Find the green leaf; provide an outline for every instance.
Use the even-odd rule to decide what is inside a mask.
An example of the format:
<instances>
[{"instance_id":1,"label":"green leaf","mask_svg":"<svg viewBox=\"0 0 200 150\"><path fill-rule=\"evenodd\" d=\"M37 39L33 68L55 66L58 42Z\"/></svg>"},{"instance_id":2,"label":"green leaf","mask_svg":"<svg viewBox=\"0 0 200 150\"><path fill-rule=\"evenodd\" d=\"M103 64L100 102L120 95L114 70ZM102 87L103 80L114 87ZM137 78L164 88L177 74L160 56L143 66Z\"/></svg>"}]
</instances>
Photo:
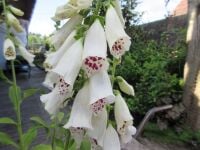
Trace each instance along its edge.
<instances>
[{"instance_id":1,"label":"green leaf","mask_svg":"<svg viewBox=\"0 0 200 150\"><path fill-rule=\"evenodd\" d=\"M29 119L35 122L35 123L42 126L46 128L49 128L45 121L41 118L37 116L33 117L32 117Z\"/></svg>"},{"instance_id":2,"label":"green leaf","mask_svg":"<svg viewBox=\"0 0 200 150\"><path fill-rule=\"evenodd\" d=\"M32 127L34 128L30 128L24 135L23 133L23 137L22 137L25 144L25 149L28 149L30 145L36 137L37 135L37 128L36 127Z\"/></svg>"},{"instance_id":3,"label":"green leaf","mask_svg":"<svg viewBox=\"0 0 200 150\"><path fill-rule=\"evenodd\" d=\"M17 124L14 120L10 118L4 117L5 118L0 118L0 124L10 124L17 125Z\"/></svg>"},{"instance_id":4,"label":"green leaf","mask_svg":"<svg viewBox=\"0 0 200 150\"><path fill-rule=\"evenodd\" d=\"M12 80L11 82L5 75L2 69L0 69L0 80L2 80L6 82L7 83L12 84Z\"/></svg>"},{"instance_id":5,"label":"green leaf","mask_svg":"<svg viewBox=\"0 0 200 150\"><path fill-rule=\"evenodd\" d=\"M16 110L17 104L18 103L22 102L21 101L21 91L20 87L16 86L16 88L14 85L10 87L9 90L9 97L14 105L14 106Z\"/></svg>"},{"instance_id":6,"label":"green leaf","mask_svg":"<svg viewBox=\"0 0 200 150\"><path fill-rule=\"evenodd\" d=\"M58 121L61 122L62 121L64 117L64 113L63 112L59 112L57 115Z\"/></svg>"},{"instance_id":7,"label":"green leaf","mask_svg":"<svg viewBox=\"0 0 200 150\"><path fill-rule=\"evenodd\" d=\"M62 140L57 138L55 140L56 146L60 147L60 148L64 149L64 144Z\"/></svg>"},{"instance_id":8,"label":"green leaf","mask_svg":"<svg viewBox=\"0 0 200 150\"><path fill-rule=\"evenodd\" d=\"M70 147L69 150L77 150L75 141Z\"/></svg>"},{"instance_id":9,"label":"green leaf","mask_svg":"<svg viewBox=\"0 0 200 150\"><path fill-rule=\"evenodd\" d=\"M38 91L39 91L39 89L31 88L32 89L28 89L24 91L23 92L23 99L25 99L33 95Z\"/></svg>"},{"instance_id":10,"label":"green leaf","mask_svg":"<svg viewBox=\"0 0 200 150\"><path fill-rule=\"evenodd\" d=\"M0 143L4 145L11 145L15 147L16 148L18 148L18 146L9 135L5 134L7 133L0 132Z\"/></svg>"},{"instance_id":11,"label":"green leaf","mask_svg":"<svg viewBox=\"0 0 200 150\"><path fill-rule=\"evenodd\" d=\"M49 145L48 145L41 144L36 146L32 149L35 150L52 150L51 146Z\"/></svg>"},{"instance_id":12,"label":"green leaf","mask_svg":"<svg viewBox=\"0 0 200 150\"><path fill-rule=\"evenodd\" d=\"M89 140L84 139L81 144L80 149L81 150L90 150L91 149L91 145Z\"/></svg>"},{"instance_id":13,"label":"green leaf","mask_svg":"<svg viewBox=\"0 0 200 150\"><path fill-rule=\"evenodd\" d=\"M50 145L41 144L36 146L31 150L52 150L52 149L51 145ZM56 150L64 150L62 148L56 147Z\"/></svg>"}]
</instances>

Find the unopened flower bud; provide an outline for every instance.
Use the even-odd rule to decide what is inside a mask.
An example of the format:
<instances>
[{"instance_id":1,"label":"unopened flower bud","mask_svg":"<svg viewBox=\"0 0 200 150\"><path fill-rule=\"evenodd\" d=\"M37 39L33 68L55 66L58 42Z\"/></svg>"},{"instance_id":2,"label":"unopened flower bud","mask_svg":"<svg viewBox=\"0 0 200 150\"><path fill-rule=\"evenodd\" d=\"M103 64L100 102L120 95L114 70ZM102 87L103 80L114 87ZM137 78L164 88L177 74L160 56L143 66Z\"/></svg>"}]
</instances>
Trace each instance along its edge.
<instances>
[{"instance_id":1,"label":"unopened flower bud","mask_svg":"<svg viewBox=\"0 0 200 150\"><path fill-rule=\"evenodd\" d=\"M128 83L120 76L117 77L119 88L120 86L120 90L125 93L129 95L130 95L134 96L135 94L133 87Z\"/></svg>"},{"instance_id":2,"label":"unopened flower bud","mask_svg":"<svg viewBox=\"0 0 200 150\"><path fill-rule=\"evenodd\" d=\"M24 14L25 13L21 10L17 8L12 6L13 5L9 5L9 8L12 12L13 13L18 16L23 16Z\"/></svg>"},{"instance_id":3,"label":"unopened flower bud","mask_svg":"<svg viewBox=\"0 0 200 150\"><path fill-rule=\"evenodd\" d=\"M14 28L17 32L22 32L23 30L22 26L21 26L19 21L13 14L9 13L7 13L7 16L8 24Z\"/></svg>"}]
</instances>

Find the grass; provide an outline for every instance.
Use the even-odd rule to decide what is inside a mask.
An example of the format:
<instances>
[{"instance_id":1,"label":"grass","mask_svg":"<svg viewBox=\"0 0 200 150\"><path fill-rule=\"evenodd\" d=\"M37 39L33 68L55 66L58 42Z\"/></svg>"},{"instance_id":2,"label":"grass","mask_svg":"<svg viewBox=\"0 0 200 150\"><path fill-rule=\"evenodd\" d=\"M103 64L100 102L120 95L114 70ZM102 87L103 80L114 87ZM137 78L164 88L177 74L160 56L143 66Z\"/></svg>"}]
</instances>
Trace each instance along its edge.
<instances>
[{"instance_id":1,"label":"grass","mask_svg":"<svg viewBox=\"0 0 200 150\"><path fill-rule=\"evenodd\" d=\"M191 144L193 142L200 144L200 131L196 132L193 131L188 129L185 129L180 132L177 132L171 128L166 129L161 131L155 123L148 123L144 130L144 134L143 135L149 139L151 139L160 142L170 144L186 144L184 143Z\"/></svg>"}]
</instances>

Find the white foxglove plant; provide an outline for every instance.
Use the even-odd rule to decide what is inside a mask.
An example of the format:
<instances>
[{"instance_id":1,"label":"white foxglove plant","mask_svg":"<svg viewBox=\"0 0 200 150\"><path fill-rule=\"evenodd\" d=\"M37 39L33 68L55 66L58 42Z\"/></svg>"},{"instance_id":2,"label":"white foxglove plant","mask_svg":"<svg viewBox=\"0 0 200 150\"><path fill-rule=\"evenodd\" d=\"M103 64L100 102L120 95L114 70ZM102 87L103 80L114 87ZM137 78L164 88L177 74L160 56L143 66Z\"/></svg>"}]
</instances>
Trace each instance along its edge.
<instances>
[{"instance_id":1,"label":"white foxglove plant","mask_svg":"<svg viewBox=\"0 0 200 150\"><path fill-rule=\"evenodd\" d=\"M36 137L37 133L36 129L30 128L26 131L31 131L32 133L27 132L25 133L22 129L23 124L22 123L21 109L21 105L25 99L33 95L33 94L38 90L33 88L31 89L24 89L22 90L17 84L17 78L15 68L16 67L15 62L17 62L16 57L17 53L21 54L24 59L28 61L29 64L33 65L33 60L34 56L25 49L25 45L21 44L19 40L18 39L16 32L20 32L24 31L24 30L20 23L18 19L18 16L23 16L23 12L20 10L12 6L8 5L6 0L1 0L1 8L3 9L0 15L1 20L2 19L5 26L5 32L2 32L2 38L4 35L5 39L2 45L3 49L3 53L8 65L10 62L10 66L6 69L10 69L12 71L8 71L12 74L12 81L9 79L4 75L2 70L0 70L1 74L0 76L4 78L4 81L9 84L9 89L8 94L10 99L13 106L13 112L15 112L15 114L14 119L7 117L0 117L0 124L4 124L13 126L16 130L17 134L16 140L14 140L5 132L0 132L0 139L4 139L0 141L0 145L9 145L13 147L10 149L17 149L24 150L31 149L31 147L30 146L34 139L34 137L27 142L27 138L25 137L29 137L33 135L33 132Z\"/></svg>"},{"instance_id":2,"label":"white foxglove plant","mask_svg":"<svg viewBox=\"0 0 200 150\"><path fill-rule=\"evenodd\" d=\"M120 64L122 55L129 50L131 42L130 38L126 33L124 29L124 21L121 10L119 0L115 0L103 2L99 0L94 1L92 6L92 0L70 0L67 4L60 6L56 11L54 18L54 20L59 21L67 18L71 19L52 36L50 40L57 51L48 54L44 64L46 64L46 71L48 71L44 84L50 89L52 90L49 94L41 95L41 101L45 104L45 108L49 114L54 116L54 122L65 102L73 101L72 107L69 105L66 107L71 108L70 116L68 117L66 122L63 122L63 128L70 133L65 144L64 149L68 149L72 148L67 144L71 139L71 138L75 140L75 148L80 149L86 138L91 144L91 150L120 150L121 148L120 143L128 143L132 138L136 131L135 127L133 125L133 118L124 99L122 97L117 89L113 89L116 81L118 82L119 90L129 95L134 95L134 88L126 82L122 77L116 77L115 74L116 67ZM114 112L117 130L114 125L111 125L111 120L109 115ZM52 136L52 143L55 143L56 132ZM55 126L54 131L60 126L55 121L54 126ZM110 56L109 54L108 47L110 50ZM83 17L77 14L80 13ZM80 19L73 19L76 17Z\"/></svg>"},{"instance_id":3,"label":"white foxglove plant","mask_svg":"<svg viewBox=\"0 0 200 150\"><path fill-rule=\"evenodd\" d=\"M107 11L106 13L105 22L106 22L105 26L105 30L109 47L110 48L110 52L115 58L119 59L125 52L129 50L131 43L130 38L126 33L118 15L115 9L111 6L110 6Z\"/></svg>"}]
</instances>

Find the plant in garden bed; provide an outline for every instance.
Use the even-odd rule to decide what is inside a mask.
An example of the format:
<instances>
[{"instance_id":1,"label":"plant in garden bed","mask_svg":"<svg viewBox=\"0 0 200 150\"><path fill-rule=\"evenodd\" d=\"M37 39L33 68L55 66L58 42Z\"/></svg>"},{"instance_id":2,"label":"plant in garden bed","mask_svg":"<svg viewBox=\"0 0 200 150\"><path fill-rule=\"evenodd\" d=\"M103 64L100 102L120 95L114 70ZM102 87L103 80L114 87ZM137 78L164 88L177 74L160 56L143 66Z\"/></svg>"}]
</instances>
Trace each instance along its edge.
<instances>
[{"instance_id":1,"label":"plant in garden bed","mask_svg":"<svg viewBox=\"0 0 200 150\"><path fill-rule=\"evenodd\" d=\"M25 48L23 44L13 33L13 31L17 32L21 32L24 30L21 26L18 20L15 16L22 16L23 12L20 10L12 6L8 5L7 5L5 0L2 0L1 3L3 7L3 12L1 15L4 20L4 24L6 27L6 31L5 40L3 46L3 53L6 60L10 61L12 70L12 80L9 79L4 75L2 70L0 71L1 79L8 83L10 85L8 93L14 109L16 114L16 120L14 120L10 118L4 117L5 118L0 118L0 124L8 124L12 125L16 127L16 131L18 134L18 139L19 143L16 143L10 136L3 132L0 132L0 143L7 145L11 145L17 149L24 150L28 149L33 140L36 136L37 132L35 127L33 127L27 130L27 132L23 132L22 128L21 111L21 105L23 101L34 94L37 90L38 89L29 89L22 91L20 87L17 85L17 81L15 71L14 61L18 52L24 59L28 61L30 65L34 65L33 64L34 55L28 52Z\"/></svg>"},{"instance_id":2,"label":"plant in garden bed","mask_svg":"<svg viewBox=\"0 0 200 150\"><path fill-rule=\"evenodd\" d=\"M184 108L181 102L183 88L182 90L182 82L183 68L186 54L185 29L182 28L174 30L169 34L176 35L176 41L173 46L169 44L170 39L166 40L168 33L163 33L162 38L157 41L150 38L147 38L149 33L144 31L139 26L132 26L128 31L133 40L134 44L130 49L130 50L123 58L121 65L123 67L118 67L116 71L119 75L123 76L130 84L133 84L136 89L136 93L137 93L135 97L130 97L125 95L128 104L131 111L138 116L143 116L147 111L153 107L158 106L169 104L173 104L175 108L164 113L155 115L159 121L164 121L168 125L176 125L180 126L183 116ZM141 118L140 117L138 121L135 117L135 121L140 122Z\"/></svg>"},{"instance_id":3,"label":"plant in garden bed","mask_svg":"<svg viewBox=\"0 0 200 150\"><path fill-rule=\"evenodd\" d=\"M66 150L71 149L86 149L121 150L121 144L127 144L132 138L136 131L133 125L133 118L124 99L121 95L121 91L126 94L134 96L134 88L121 77L116 75L116 67L120 65L122 56L128 51L131 44L131 40L124 30L124 22L118 0L81 0L73 1L71 0L67 3L57 8L55 15L52 19L59 22L65 19L69 19L66 23L51 36L50 41L56 50L46 54L46 59L44 62L44 67L47 72L47 75L43 84L52 91L50 93L41 95L40 99L44 105L45 110L51 115L52 123L49 125L39 117L32 117L31 120L35 122L37 127L45 128L51 141L51 145L38 145L33 148L34 150L49 149L62 149ZM21 126L20 104L17 105L18 129L20 142L19 149L22 150L26 149ZM20 91L16 84L14 66L13 68L14 86L11 90L11 98L16 99L16 102L19 102ZM10 44L10 47L3 48L10 53L14 61L14 48L18 45ZM67 105L73 101L72 109L67 113L62 113L62 108L66 107L71 108ZM114 114L116 122L110 116ZM7 9L5 9L4 14L7 14ZM119 86L115 86L117 82ZM12 92L14 88L14 96ZM16 43L11 41L10 43ZM108 58L108 53L110 54Z\"/></svg>"}]
</instances>

